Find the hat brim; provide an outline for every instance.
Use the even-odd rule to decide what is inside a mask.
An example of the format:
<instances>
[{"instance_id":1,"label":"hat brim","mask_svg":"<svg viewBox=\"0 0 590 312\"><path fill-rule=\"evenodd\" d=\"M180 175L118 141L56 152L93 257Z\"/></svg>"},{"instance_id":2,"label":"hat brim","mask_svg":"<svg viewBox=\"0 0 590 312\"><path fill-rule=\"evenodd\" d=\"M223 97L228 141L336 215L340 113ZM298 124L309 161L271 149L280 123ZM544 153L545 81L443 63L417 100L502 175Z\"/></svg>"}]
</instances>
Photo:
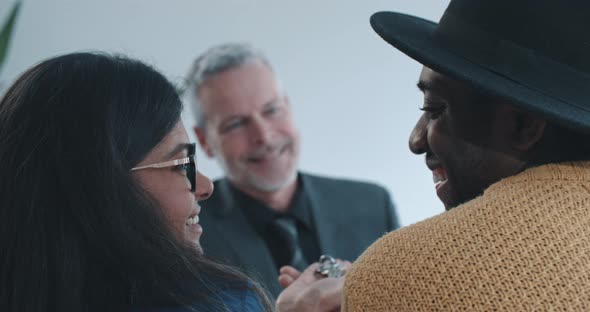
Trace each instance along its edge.
<instances>
[{"instance_id":1,"label":"hat brim","mask_svg":"<svg viewBox=\"0 0 590 312\"><path fill-rule=\"evenodd\" d=\"M482 66L474 63L441 46L433 37L437 24L421 18L396 12L377 12L371 16L370 21L372 27L377 34L387 42L402 52L430 69L448 76L454 79L465 82L493 94L507 99L523 109L537 113L552 121L567 127L572 128L586 132L590 132L590 113L583 109L569 104L530 88L509 78L489 70Z\"/></svg>"}]
</instances>

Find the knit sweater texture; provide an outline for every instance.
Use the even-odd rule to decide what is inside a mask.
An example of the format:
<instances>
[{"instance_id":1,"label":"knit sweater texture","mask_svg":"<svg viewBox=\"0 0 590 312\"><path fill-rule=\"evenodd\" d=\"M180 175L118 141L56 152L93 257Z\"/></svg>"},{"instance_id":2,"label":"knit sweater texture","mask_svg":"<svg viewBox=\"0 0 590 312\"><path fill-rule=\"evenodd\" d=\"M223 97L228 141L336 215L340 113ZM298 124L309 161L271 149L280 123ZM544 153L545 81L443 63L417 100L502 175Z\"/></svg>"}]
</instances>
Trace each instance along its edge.
<instances>
[{"instance_id":1,"label":"knit sweater texture","mask_svg":"<svg viewBox=\"0 0 590 312\"><path fill-rule=\"evenodd\" d=\"M538 166L493 184L480 196L447 212L387 234L367 249L352 266L346 276L342 311L590 311L590 162L573 162Z\"/></svg>"}]
</instances>

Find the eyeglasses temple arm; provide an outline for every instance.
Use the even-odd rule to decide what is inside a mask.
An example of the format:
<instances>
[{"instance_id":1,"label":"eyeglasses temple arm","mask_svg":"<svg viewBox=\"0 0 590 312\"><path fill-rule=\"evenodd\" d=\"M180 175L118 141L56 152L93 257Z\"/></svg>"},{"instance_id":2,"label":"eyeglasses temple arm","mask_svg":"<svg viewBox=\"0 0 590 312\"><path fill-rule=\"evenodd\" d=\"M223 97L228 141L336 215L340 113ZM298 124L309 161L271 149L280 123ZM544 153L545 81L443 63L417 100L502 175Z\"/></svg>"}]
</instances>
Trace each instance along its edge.
<instances>
[{"instance_id":1,"label":"eyeglasses temple arm","mask_svg":"<svg viewBox=\"0 0 590 312\"><path fill-rule=\"evenodd\" d=\"M190 157L184 157L186 158L179 159L148 165L136 167L133 168L129 171L135 171L150 168L160 168L169 167L186 164L190 162Z\"/></svg>"}]
</instances>

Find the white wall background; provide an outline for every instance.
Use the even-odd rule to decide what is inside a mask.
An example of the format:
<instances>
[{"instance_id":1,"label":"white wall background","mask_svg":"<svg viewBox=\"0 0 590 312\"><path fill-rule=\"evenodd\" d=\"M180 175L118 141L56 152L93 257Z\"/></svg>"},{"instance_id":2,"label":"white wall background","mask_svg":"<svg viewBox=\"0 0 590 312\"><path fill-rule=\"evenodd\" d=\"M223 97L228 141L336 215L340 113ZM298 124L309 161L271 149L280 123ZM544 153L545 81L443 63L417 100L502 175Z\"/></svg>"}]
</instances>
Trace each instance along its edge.
<instances>
[{"instance_id":1,"label":"white wall background","mask_svg":"<svg viewBox=\"0 0 590 312\"><path fill-rule=\"evenodd\" d=\"M391 191L403 226L442 212L443 207L436 197L430 173L425 166L423 157L411 154L407 146L408 135L419 115L418 108L423 98L415 86L421 66L388 45L373 32L368 21L371 13L382 10L399 11L438 21L449 1L445 0L366 0L362 1L322 0L165 0L24 0L9 54L0 76L0 81L7 85L31 65L51 56L81 50L99 50L122 53L141 59L157 67L174 82L180 83L194 57L212 45L229 41L248 41L265 51L279 74L290 96L302 137L301 169L316 173L372 181L382 184ZM222 175L216 163L200 153L199 169L213 178ZM14 0L0 0L0 17L3 22ZM187 113L187 127L193 126Z\"/></svg>"}]
</instances>

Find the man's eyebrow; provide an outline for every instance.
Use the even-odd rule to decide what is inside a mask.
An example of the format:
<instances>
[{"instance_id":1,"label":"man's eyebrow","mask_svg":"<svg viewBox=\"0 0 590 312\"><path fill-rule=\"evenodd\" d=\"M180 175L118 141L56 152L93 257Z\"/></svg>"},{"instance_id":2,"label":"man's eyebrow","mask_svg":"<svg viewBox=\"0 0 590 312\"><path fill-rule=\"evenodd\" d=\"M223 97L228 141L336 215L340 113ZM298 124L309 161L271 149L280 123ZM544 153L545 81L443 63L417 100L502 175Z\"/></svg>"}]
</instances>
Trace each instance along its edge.
<instances>
[{"instance_id":1,"label":"man's eyebrow","mask_svg":"<svg viewBox=\"0 0 590 312\"><path fill-rule=\"evenodd\" d=\"M421 80L420 80L417 84L418 89L422 92L424 93L426 90L430 89L430 85L429 87L428 85L425 81Z\"/></svg>"},{"instance_id":2,"label":"man's eyebrow","mask_svg":"<svg viewBox=\"0 0 590 312\"><path fill-rule=\"evenodd\" d=\"M450 86L448 82L438 77L434 77L434 78L427 80L420 80L417 84L418 89L424 93L428 91L433 92L443 92L447 90L452 87Z\"/></svg>"},{"instance_id":3,"label":"man's eyebrow","mask_svg":"<svg viewBox=\"0 0 590 312\"><path fill-rule=\"evenodd\" d=\"M263 108L267 109L270 105L271 106L278 104L279 102L280 97L278 96L266 102L263 106Z\"/></svg>"},{"instance_id":4,"label":"man's eyebrow","mask_svg":"<svg viewBox=\"0 0 590 312\"><path fill-rule=\"evenodd\" d=\"M179 144L167 154L166 155L166 159L169 159L181 152L185 150L188 150L191 145L190 143L181 143Z\"/></svg>"},{"instance_id":5,"label":"man's eyebrow","mask_svg":"<svg viewBox=\"0 0 590 312\"><path fill-rule=\"evenodd\" d=\"M245 118L245 116L237 114L233 115L227 116L223 118L219 124L221 127L230 121L237 119L241 119Z\"/></svg>"},{"instance_id":6,"label":"man's eyebrow","mask_svg":"<svg viewBox=\"0 0 590 312\"><path fill-rule=\"evenodd\" d=\"M237 114L235 115L231 115L226 117L222 119L219 125L222 126L226 123L231 120L240 119L248 119L249 117L250 116L246 116ZM262 110L265 110L272 106L277 105L280 101L280 96L278 96L268 101L262 106Z\"/></svg>"}]
</instances>

